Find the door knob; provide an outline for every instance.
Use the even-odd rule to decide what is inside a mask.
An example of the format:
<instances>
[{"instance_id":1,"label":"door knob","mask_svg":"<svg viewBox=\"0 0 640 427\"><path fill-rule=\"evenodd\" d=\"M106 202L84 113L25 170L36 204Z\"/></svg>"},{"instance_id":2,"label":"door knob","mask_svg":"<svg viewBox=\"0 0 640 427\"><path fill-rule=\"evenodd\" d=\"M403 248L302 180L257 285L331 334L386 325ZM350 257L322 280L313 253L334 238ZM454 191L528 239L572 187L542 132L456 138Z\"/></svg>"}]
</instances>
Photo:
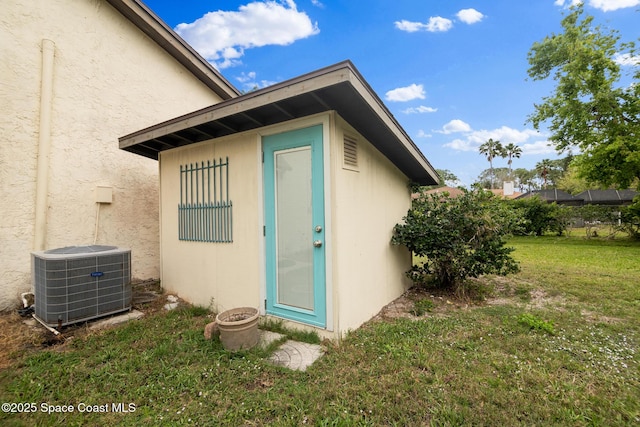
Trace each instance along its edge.
<instances>
[{"instance_id":1,"label":"door knob","mask_svg":"<svg viewBox=\"0 0 640 427\"><path fill-rule=\"evenodd\" d=\"M321 247L322 245L322 241L320 240L316 240L313 242L313 246L316 247Z\"/></svg>"}]
</instances>

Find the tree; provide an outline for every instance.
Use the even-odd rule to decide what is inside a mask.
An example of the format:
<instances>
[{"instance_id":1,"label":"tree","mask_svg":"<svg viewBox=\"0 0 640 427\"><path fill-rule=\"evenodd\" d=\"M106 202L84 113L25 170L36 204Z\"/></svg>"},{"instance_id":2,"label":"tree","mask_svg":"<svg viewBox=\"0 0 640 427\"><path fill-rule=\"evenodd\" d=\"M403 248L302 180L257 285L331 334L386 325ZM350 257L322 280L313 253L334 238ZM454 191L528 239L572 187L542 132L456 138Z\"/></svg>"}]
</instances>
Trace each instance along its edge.
<instances>
[{"instance_id":1,"label":"tree","mask_svg":"<svg viewBox=\"0 0 640 427\"><path fill-rule=\"evenodd\" d=\"M635 68L631 84L621 85L620 80L622 76L620 65L615 61L616 55L628 54L635 58L636 51L633 43L622 43L617 31L604 32L599 26L593 26L593 16L583 16L583 5L572 8L562 21L563 32L546 37L543 41L534 43L528 55L529 67L528 74L533 80L544 80L551 76L557 83L554 93L544 98L542 103L535 105L535 113L529 116L529 120L537 130L546 122L552 134L550 139L558 151L564 151L576 147L583 153L577 166L581 175L589 181L626 188L635 183L640 189L640 67Z\"/></svg>"},{"instance_id":2,"label":"tree","mask_svg":"<svg viewBox=\"0 0 640 427\"><path fill-rule=\"evenodd\" d=\"M512 143L508 143L504 148L504 151L508 159L509 177L510 180L513 180L512 167L512 160L514 157L519 159L522 153L522 149L518 146Z\"/></svg>"},{"instance_id":3,"label":"tree","mask_svg":"<svg viewBox=\"0 0 640 427\"><path fill-rule=\"evenodd\" d=\"M493 182L493 186L498 188L502 188L504 182L510 180L509 176L509 172L508 168L502 167L497 167L492 170L486 169L480 173L475 184L482 188L490 189Z\"/></svg>"},{"instance_id":4,"label":"tree","mask_svg":"<svg viewBox=\"0 0 640 427\"><path fill-rule=\"evenodd\" d=\"M575 166L569 166L568 169L556 183L557 188L561 189L571 194L575 195L582 192L594 188L585 179L580 177Z\"/></svg>"},{"instance_id":5,"label":"tree","mask_svg":"<svg viewBox=\"0 0 640 427\"><path fill-rule=\"evenodd\" d=\"M530 191L538 187L535 181L536 174L536 170L530 170L523 168L519 168L514 170L514 174L516 178L517 182L517 186L519 187L521 191Z\"/></svg>"},{"instance_id":6,"label":"tree","mask_svg":"<svg viewBox=\"0 0 640 427\"><path fill-rule=\"evenodd\" d=\"M491 177L491 189L493 189L493 159L496 157L504 157L505 155L504 149L500 142L501 141L495 141L491 138L486 142L479 146L479 153L485 155L490 163Z\"/></svg>"},{"instance_id":7,"label":"tree","mask_svg":"<svg viewBox=\"0 0 640 427\"><path fill-rule=\"evenodd\" d=\"M538 174L538 176L542 179L543 183L543 188L546 189L547 187L547 180L549 173L550 170L552 166L551 161L548 159L543 159L543 160L537 163L536 166L536 170Z\"/></svg>"},{"instance_id":8,"label":"tree","mask_svg":"<svg viewBox=\"0 0 640 427\"><path fill-rule=\"evenodd\" d=\"M457 176L449 170L443 169L435 169L439 177L439 185L430 187L433 188L442 187L448 185L455 185L459 180Z\"/></svg>"},{"instance_id":9,"label":"tree","mask_svg":"<svg viewBox=\"0 0 640 427\"><path fill-rule=\"evenodd\" d=\"M407 274L416 282L423 283L431 276L435 286L452 289L458 292L464 292L464 285L467 278L488 274L505 275L519 270L517 264L509 255L513 249L505 247L505 236L509 233L516 221L514 211L488 191L477 189L473 191L466 191L461 195L451 199L448 195L422 193L414 202L412 207L403 219L404 223L395 225L392 243L399 245L404 245L417 256L424 259L422 264L414 266Z\"/></svg>"}]
</instances>

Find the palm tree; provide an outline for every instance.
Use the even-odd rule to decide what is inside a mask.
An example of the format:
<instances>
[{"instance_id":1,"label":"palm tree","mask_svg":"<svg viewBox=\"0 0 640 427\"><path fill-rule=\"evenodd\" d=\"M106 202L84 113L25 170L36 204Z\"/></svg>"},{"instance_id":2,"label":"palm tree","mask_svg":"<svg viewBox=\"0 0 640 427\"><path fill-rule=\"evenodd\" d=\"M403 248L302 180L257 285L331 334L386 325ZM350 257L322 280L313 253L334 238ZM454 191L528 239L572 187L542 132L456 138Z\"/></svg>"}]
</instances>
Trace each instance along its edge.
<instances>
[{"instance_id":1,"label":"palm tree","mask_svg":"<svg viewBox=\"0 0 640 427\"><path fill-rule=\"evenodd\" d=\"M505 156L504 148L499 141L495 141L491 138L486 142L479 146L479 153L485 155L490 163L491 182L490 184L492 190L493 188L493 166L492 161L496 156L503 157Z\"/></svg>"},{"instance_id":2,"label":"palm tree","mask_svg":"<svg viewBox=\"0 0 640 427\"><path fill-rule=\"evenodd\" d=\"M522 149L518 146L512 143L508 143L504 148L504 150L508 159L509 175L509 179L513 181L512 168L512 160L514 157L519 159L522 153Z\"/></svg>"},{"instance_id":3,"label":"palm tree","mask_svg":"<svg viewBox=\"0 0 640 427\"><path fill-rule=\"evenodd\" d=\"M549 172L553 165L552 164L551 160L547 159L543 159L542 161L537 163L536 166L536 172L537 170L539 176L543 179L543 188L546 189L547 185L547 177Z\"/></svg>"}]
</instances>

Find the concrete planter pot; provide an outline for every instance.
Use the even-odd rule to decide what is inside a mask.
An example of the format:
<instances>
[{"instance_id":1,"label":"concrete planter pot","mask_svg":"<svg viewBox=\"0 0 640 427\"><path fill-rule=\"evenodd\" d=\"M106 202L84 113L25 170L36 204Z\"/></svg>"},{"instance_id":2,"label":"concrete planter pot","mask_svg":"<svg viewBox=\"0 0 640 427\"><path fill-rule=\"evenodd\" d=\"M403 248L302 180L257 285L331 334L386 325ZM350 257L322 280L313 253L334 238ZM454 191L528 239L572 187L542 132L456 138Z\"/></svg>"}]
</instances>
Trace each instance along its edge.
<instances>
[{"instance_id":1,"label":"concrete planter pot","mask_svg":"<svg viewBox=\"0 0 640 427\"><path fill-rule=\"evenodd\" d=\"M231 351L244 350L249 349L257 345L259 338L258 325L259 313L256 308L246 307L241 307L225 311L216 316L216 321L220 335L220 339L225 349Z\"/></svg>"}]
</instances>

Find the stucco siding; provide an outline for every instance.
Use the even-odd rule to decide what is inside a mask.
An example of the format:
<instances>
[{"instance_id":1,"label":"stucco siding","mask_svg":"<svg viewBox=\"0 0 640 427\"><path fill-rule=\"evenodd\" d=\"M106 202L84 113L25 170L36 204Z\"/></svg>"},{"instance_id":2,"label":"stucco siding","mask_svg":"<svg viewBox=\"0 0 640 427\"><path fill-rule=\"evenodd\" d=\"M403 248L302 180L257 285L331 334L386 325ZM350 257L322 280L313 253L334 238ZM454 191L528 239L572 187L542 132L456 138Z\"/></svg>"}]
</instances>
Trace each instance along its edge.
<instances>
[{"instance_id":1,"label":"stucco siding","mask_svg":"<svg viewBox=\"0 0 640 427\"><path fill-rule=\"evenodd\" d=\"M335 139L332 145L332 170L334 182L333 217L333 271L336 288L337 321L341 333L356 328L379 312L381 308L402 294L411 285L403 273L411 267L411 255L406 248L390 245L394 225L401 221L410 206L408 179L385 157L338 116ZM345 132L358 141L358 165L356 171L343 168L343 137Z\"/></svg>"},{"instance_id":2,"label":"stucco siding","mask_svg":"<svg viewBox=\"0 0 640 427\"><path fill-rule=\"evenodd\" d=\"M103 0L19 0L4 3L0 15L0 101L4 107L0 122L2 148L0 152L0 241L0 310L16 305L18 294L31 288L30 256L34 243L35 198L40 117L40 92L42 65L41 41L46 38L54 43L51 115L51 151L48 170L48 180L46 248L97 243L131 248L133 277L142 278L159 278L158 162L118 150L118 137L171 118L219 102L220 98L113 8ZM99 185L113 187L113 203L99 206L95 203L95 188Z\"/></svg>"},{"instance_id":3,"label":"stucco siding","mask_svg":"<svg viewBox=\"0 0 640 427\"><path fill-rule=\"evenodd\" d=\"M165 290L176 293L189 302L221 311L240 306L258 307L261 293L261 245L263 241L259 232L262 221L259 206L259 173L261 173L258 143L260 137L254 132L197 144L161 153L162 284ZM180 201L180 166L228 158L228 170L229 198L233 204L233 242L227 243L179 241L178 236L178 205Z\"/></svg>"}]
</instances>

